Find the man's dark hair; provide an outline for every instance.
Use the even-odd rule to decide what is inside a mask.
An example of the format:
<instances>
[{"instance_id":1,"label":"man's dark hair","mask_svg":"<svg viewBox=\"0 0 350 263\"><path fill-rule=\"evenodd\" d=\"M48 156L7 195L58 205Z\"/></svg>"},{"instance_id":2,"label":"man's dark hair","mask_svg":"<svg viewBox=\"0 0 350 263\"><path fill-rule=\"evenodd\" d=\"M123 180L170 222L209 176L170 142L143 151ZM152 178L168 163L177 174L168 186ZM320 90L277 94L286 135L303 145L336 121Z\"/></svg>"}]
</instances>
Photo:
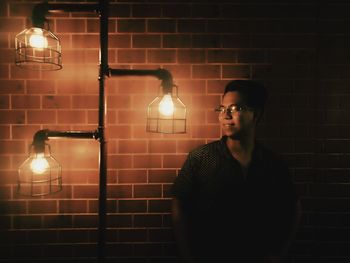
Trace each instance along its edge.
<instances>
[{"instance_id":1,"label":"man's dark hair","mask_svg":"<svg viewBox=\"0 0 350 263\"><path fill-rule=\"evenodd\" d=\"M249 107L254 108L255 111L260 111L260 117L263 113L265 105L266 102L268 97L268 93L264 85L255 81L249 80L233 80L228 83L225 88L223 96L228 92L237 91L242 97L244 104Z\"/></svg>"}]
</instances>

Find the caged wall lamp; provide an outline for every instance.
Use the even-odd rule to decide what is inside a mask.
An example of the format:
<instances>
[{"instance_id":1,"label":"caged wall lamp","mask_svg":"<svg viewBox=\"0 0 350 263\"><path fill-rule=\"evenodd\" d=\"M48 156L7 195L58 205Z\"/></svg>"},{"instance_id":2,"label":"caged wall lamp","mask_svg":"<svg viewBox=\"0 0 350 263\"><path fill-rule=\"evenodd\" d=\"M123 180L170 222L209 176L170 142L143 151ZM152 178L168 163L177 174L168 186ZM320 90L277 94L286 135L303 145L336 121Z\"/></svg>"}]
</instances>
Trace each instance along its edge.
<instances>
[{"instance_id":1,"label":"caged wall lamp","mask_svg":"<svg viewBox=\"0 0 350 263\"><path fill-rule=\"evenodd\" d=\"M123 69L113 69L108 66L108 0L99 0L99 3L50 3L46 2L35 5L32 14L32 28L24 30L15 37L16 65L24 69L39 70L58 70L62 68L61 47L59 39L50 30L46 15L50 13L71 12L93 12L98 14L100 23L99 72L98 80L99 84L98 127L93 131L63 131L41 130L35 134L30 149L31 154L24 163L20 166L18 174L18 193L22 195L40 196L60 191L62 187L61 167L51 154L49 145L45 143L50 139L56 138L94 139L99 141L99 194L98 201L99 205L98 214L99 221L98 226L98 262L105 262L106 199L107 179L107 155L105 135L105 77L138 76L152 76L161 80L161 87L160 94L148 105L146 131L160 133L186 133L186 108L177 95L177 87L173 82L172 74L165 69L145 70Z\"/></svg>"}]
</instances>

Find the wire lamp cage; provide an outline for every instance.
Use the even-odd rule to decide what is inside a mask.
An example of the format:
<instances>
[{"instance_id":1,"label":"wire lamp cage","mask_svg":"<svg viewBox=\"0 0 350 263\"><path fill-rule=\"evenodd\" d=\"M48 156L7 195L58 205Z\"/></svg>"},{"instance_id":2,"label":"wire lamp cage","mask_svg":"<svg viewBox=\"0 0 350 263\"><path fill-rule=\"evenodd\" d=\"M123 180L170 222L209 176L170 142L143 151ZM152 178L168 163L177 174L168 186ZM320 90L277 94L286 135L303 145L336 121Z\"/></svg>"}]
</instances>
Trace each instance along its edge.
<instances>
[{"instance_id":1,"label":"wire lamp cage","mask_svg":"<svg viewBox=\"0 0 350 263\"><path fill-rule=\"evenodd\" d=\"M161 133L167 133L171 134L180 133L186 133L186 107L183 102L179 99L178 94L177 87L178 86L174 85L172 91L165 92L163 87L160 88L161 90L156 98L149 104L147 112L147 125L146 129L148 132Z\"/></svg>"},{"instance_id":2,"label":"wire lamp cage","mask_svg":"<svg viewBox=\"0 0 350 263\"><path fill-rule=\"evenodd\" d=\"M22 195L29 196L42 196L53 193L58 192L62 189L62 185L61 166L55 158L51 154L51 150L50 145L46 144L44 146L44 151L36 151L36 146L32 144L29 151L30 153L29 157L22 163L18 170L18 182L17 186L18 190Z\"/></svg>"},{"instance_id":3,"label":"wire lamp cage","mask_svg":"<svg viewBox=\"0 0 350 263\"><path fill-rule=\"evenodd\" d=\"M59 40L57 36L50 31L43 28L33 27L32 28L26 29L16 35L15 40L15 48L16 52L15 61L16 65L20 67L25 69L36 70L58 70L62 68L61 49L61 45Z\"/></svg>"}]
</instances>

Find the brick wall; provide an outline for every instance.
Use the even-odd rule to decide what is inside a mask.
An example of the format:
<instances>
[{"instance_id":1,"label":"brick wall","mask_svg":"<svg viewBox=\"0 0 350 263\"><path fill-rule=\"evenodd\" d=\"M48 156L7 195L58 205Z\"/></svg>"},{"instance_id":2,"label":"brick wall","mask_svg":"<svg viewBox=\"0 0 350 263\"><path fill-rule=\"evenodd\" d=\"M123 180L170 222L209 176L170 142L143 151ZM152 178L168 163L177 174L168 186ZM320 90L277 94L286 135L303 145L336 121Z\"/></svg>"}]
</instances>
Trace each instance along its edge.
<instances>
[{"instance_id":1,"label":"brick wall","mask_svg":"<svg viewBox=\"0 0 350 263\"><path fill-rule=\"evenodd\" d=\"M220 130L213 109L220 101L220 95L227 80L239 78L260 80L266 84L271 94L265 115L259 128L258 138L282 154L288 162L302 200L304 213L302 225L290 253L290 262L349 262L350 158L349 128L350 114L349 64L350 54L349 16L350 4L346 0L323 1L238 1L187 1L177 0L158 1L111 1L109 28L109 65L114 68L156 69L161 66L171 71L179 88L179 95L188 108L188 133L181 135L162 135L145 133L146 106L157 94L160 82L151 78L111 78L107 80L108 198L108 258L120 262L175 262L178 256L171 229L169 188L190 148L220 138ZM23 71L14 65L14 36L30 24L28 18L35 2L30 0L12 0L0 2L0 251L0 262L93 262L96 255L98 175L98 143L85 140L51 140L52 153L63 167L63 192L40 198L25 198L16 194L16 176L19 165L23 162L35 131L45 128L60 130L95 130L97 125L98 82L98 19L94 15L74 13L61 14L50 17L51 29L61 40L63 48L63 70L54 72Z\"/></svg>"}]
</instances>

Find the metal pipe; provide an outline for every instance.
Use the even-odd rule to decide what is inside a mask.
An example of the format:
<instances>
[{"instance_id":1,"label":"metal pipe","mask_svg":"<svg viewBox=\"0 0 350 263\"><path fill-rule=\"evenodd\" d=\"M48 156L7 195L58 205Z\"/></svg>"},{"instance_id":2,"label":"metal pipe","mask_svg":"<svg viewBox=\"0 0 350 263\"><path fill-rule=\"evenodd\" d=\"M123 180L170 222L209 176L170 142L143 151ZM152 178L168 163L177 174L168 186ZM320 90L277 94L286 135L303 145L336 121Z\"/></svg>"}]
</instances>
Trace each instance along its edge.
<instances>
[{"instance_id":1,"label":"metal pipe","mask_svg":"<svg viewBox=\"0 0 350 263\"><path fill-rule=\"evenodd\" d=\"M81 4L57 3L53 3L43 2L45 3L40 3L34 6L32 13L32 22L35 27L38 27L43 28L44 24L47 20L45 16L49 13L54 13L75 12L99 12L99 5L97 4L87 3Z\"/></svg>"},{"instance_id":2,"label":"metal pipe","mask_svg":"<svg viewBox=\"0 0 350 263\"><path fill-rule=\"evenodd\" d=\"M35 133L33 137L33 145L36 153L37 152L43 152L45 147L45 141L50 139L51 138L67 138L88 139L98 139L99 135L98 131L53 131L46 129L42 130L40 130Z\"/></svg>"},{"instance_id":3,"label":"metal pipe","mask_svg":"<svg viewBox=\"0 0 350 263\"><path fill-rule=\"evenodd\" d=\"M159 68L159 69L152 70L128 69L115 69L109 68L109 76L152 76L156 77L162 81L163 93L171 93L174 85L173 82L173 78L171 74L168 70Z\"/></svg>"},{"instance_id":4,"label":"metal pipe","mask_svg":"<svg viewBox=\"0 0 350 263\"><path fill-rule=\"evenodd\" d=\"M107 183L107 144L104 133L105 127L106 104L105 99L105 78L108 73L108 4L109 0L99 0L99 8L100 12L99 16L100 20L100 55L99 84L99 98L98 129L100 137L99 140L100 144L99 153L100 160L99 165L99 196L98 200L99 204L98 216L99 220L98 229L98 263L105 263L106 248L106 223Z\"/></svg>"}]
</instances>

